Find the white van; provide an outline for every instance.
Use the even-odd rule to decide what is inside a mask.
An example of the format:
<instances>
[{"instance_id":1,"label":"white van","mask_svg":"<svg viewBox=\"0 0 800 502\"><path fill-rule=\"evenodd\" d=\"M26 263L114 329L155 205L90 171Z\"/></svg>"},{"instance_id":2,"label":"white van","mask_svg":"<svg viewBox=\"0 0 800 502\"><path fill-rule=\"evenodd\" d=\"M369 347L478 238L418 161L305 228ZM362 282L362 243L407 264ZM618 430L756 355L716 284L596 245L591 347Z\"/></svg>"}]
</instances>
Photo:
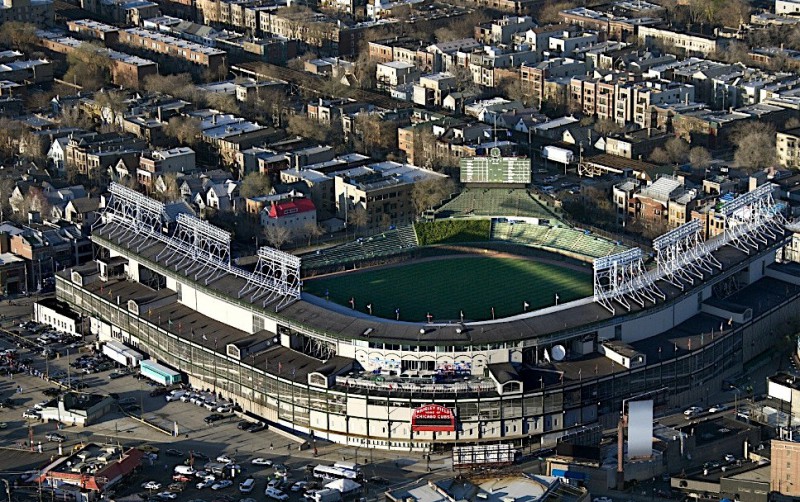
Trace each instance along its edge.
<instances>
[{"instance_id":1,"label":"white van","mask_svg":"<svg viewBox=\"0 0 800 502\"><path fill-rule=\"evenodd\" d=\"M196 471L190 466L184 465L177 465L174 469L174 474L179 474L188 476L192 476L194 475Z\"/></svg>"},{"instance_id":2,"label":"white van","mask_svg":"<svg viewBox=\"0 0 800 502\"><path fill-rule=\"evenodd\" d=\"M239 484L239 488L240 492L245 493L250 493L253 489L255 483L255 479L253 478L248 478L243 482Z\"/></svg>"},{"instance_id":3,"label":"white van","mask_svg":"<svg viewBox=\"0 0 800 502\"><path fill-rule=\"evenodd\" d=\"M170 392L166 397L165 395L165 400L168 402L176 401L180 399L183 395L185 395L187 391L183 390L177 390Z\"/></svg>"}]
</instances>

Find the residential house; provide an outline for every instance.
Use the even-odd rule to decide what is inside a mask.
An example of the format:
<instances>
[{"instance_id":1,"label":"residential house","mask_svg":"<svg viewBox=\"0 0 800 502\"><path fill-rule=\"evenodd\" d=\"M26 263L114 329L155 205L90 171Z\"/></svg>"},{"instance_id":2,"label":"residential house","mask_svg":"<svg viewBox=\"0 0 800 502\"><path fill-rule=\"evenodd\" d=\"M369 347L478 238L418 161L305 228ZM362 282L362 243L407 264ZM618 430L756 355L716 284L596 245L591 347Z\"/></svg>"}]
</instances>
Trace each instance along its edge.
<instances>
[{"instance_id":1,"label":"residential house","mask_svg":"<svg viewBox=\"0 0 800 502\"><path fill-rule=\"evenodd\" d=\"M166 150L145 151L139 159L139 166L137 170L137 179L140 184L151 189L155 178L159 175L167 173L188 173L196 170L196 154L190 147L178 147Z\"/></svg>"},{"instance_id":2,"label":"residential house","mask_svg":"<svg viewBox=\"0 0 800 502\"><path fill-rule=\"evenodd\" d=\"M287 200L273 201L260 212L260 219L262 227L268 229L271 227L280 227L290 231L290 235L296 238L301 235L305 228L317 224L317 220L316 209L312 200L305 198L292 198Z\"/></svg>"},{"instance_id":3,"label":"residential house","mask_svg":"<svg viewBox=\"0 0 800 502\"><path fill-rule=\"evenodd\" d=\"M240 203L239 188L239 182L227 180L223 183L209 185L205 201L205 207L219 211L225 212L238 211Z\"/></svg>"},{"instance_id":4,"label":"residential house","mask_svg":"<svg viewBox=\"0 0 800 502\"><path fill-rule=\"evenodd\" d=\"M99 208L100 200L96 198L84 197L83 198L73 199L67 202L64 214L64 220L76 225L84 231L88 233L89 230L98 217L97 212Z\"/></svg>"}]
</instances>

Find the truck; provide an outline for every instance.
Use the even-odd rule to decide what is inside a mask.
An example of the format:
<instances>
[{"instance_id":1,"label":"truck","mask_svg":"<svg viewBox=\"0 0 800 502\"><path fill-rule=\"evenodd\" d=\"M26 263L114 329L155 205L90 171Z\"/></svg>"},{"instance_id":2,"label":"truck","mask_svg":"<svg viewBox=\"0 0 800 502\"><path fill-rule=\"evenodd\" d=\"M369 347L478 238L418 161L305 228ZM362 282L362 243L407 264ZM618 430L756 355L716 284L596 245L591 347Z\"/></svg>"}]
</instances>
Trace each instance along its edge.
<instances>
[{"instance_id":1,"label":"truck","mask_svg":"<svg viewBox=\"0 0 800 502\"><path fill-rule=\"evenodd\" d=\"M317 502L340 502L342 498L341 494L338 490L327 488L322 488L324 489L317 490L312 493L310 493L308 499Z\"/></svg>"},{"instance_id":2,"label":"truck","mask_svg":"<svg viewBox=\"0 0 800 502\"><path fill-rule=\"evenodd\" d=\"M544 146L541 154L544 159L567 165L574 162L574 153L570 150L553 146Z\"/></svg>"}]
</instances>

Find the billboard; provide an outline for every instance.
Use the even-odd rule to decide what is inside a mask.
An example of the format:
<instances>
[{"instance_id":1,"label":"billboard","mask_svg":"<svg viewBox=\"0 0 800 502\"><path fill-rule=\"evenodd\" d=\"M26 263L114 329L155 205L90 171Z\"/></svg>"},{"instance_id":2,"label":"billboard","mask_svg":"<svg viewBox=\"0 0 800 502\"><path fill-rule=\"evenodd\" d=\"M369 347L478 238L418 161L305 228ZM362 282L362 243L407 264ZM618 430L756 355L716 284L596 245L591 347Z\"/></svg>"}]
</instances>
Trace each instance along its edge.
<instances>
[{"instance_id":1,"label":"billboard","mask_svg":"<svg viewBox=\"0 0 800 502\"><path fill-rule=\"evenodd\" d=\"M502 157L498 148L493 148L489 157L481 157L461 158L460 163L460 182L465 183L529 184L531 180L531 162L529 158Z\"/></svg>"},{"instance_id":2,"label":"billboard","mask_svg":"<svg viewBox=\"0 0 800 502\"><path fill-rule=\"evenodd\" d=\"M514 462L516 451L511 444L496 444L492 445L482 445L453 447L453 468L464 468L485 465L508 465Z\"/></svg>"},{"instance_id":3,"label":"billboard","mask_svg":"<svg viewBox=\"0 0 800 502\"><path fill-rule=\"evenodd\" d=\"M628 402L628 458L648 458L652 455L653 431L653 400L642 400Z\"/></svg>"},{"instance_id":4,"label":"billboard","mask_svg":"<svg viewBox=\"0 0 800 502\"><path fill-rule=\"evenodd\" d=\"M427 431L442 432L450 432L455 431L455 415L451 409L444 406L434 404L430 404L414 409L411 422L412 431L419 432Z\"/></svg>"}]
</instances>

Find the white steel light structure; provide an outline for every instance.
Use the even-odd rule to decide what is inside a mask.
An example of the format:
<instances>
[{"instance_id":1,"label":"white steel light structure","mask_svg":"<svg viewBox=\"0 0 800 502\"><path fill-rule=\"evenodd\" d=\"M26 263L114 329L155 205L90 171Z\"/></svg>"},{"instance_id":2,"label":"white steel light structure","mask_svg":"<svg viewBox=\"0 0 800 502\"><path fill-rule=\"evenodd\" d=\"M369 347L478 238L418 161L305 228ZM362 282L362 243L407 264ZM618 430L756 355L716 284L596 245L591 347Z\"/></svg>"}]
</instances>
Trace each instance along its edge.
<instances>
[{"instance_id":1,"label":"white steel light structure","mask_svg":"<svg viewBox=\"0 0 800 502\"><path fill-rule=\"evenodd\" d=\"M617 254L595 259L593 264L594 272L594 300L599 303L613 314L615 313L614 301L624 306L629 311L632 307L630 301L643 306L648 302L656 303L657 298L665 299L664 295L653 282L643 263L643 254L640 248L632 248Z\"/></svg>"},{"instance_id":2,"label":"white steel light structure","mask_svg":"<svg viewBox=\"0 0 800 502\"><path fill-rule=\"evenodd\" d=\"M274 303L276 312L300 298L302 283L300 276L301 261L299 257L264 246L258 250L259 261L253 273L234 266L231 262L231 234L203 220L187 214L178 214L175 227L171 235L164 234L164 204L143 195L120 184L112 183L109 188L110 194L101 218L95 223L95 227L108 226L105 237L136 248L136 252L161 242L165 247L154 257L166 266L195 280L202 280L207 285L228 274L244 279L246 283L239 292L239 299L249 295L251 303L260 300L263 306Z\"/></svg>"},{"instance_id":3,"label":"white steel light structure","mask_svg":"<svg viewBox=\"0 0 800 502\"><path fill-rule=\"evenodd\" d=\"M713 273L715 269L722 270L722 265L711 253L704 243L701 237L701 226L699 220L692 220L656 238L653 242L653 247L656 252L656 277L669 283L682 290L688 285L694 284L696 280L700 281L704 279L705 275Z\"/></svg>"},{"instance_id":4,"label":"white steel light structure","mask_svg":"<svg viewBox=\"0 0 800 502\"><path fill-rule=\"evenodd\" d=\"M258 261L254 272L249 276L246 285L239 291L238 298L248 296L251 302L261 299L263 307L277 300L276 311L299 299L301 292L300 270L301 262L299 257L268 247L263 247L258 250Z\"/></svg>"}]
</instances>

